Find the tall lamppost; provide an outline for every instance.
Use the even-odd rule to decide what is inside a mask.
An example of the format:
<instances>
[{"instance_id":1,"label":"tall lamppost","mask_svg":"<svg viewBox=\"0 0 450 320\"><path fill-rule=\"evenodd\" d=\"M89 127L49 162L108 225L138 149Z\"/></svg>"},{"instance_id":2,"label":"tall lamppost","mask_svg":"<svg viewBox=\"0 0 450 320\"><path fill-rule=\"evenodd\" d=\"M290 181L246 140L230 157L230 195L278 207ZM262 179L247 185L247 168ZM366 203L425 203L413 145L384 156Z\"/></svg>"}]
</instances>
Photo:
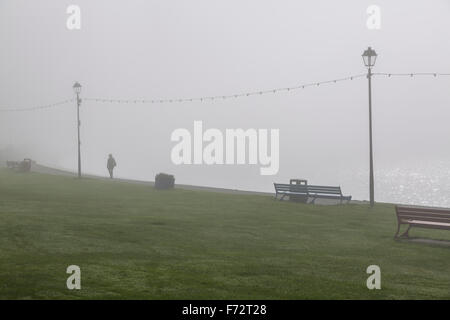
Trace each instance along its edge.
<instances>
[{"instance_id":1,"label":"tall lamppost","mask_svg":"<svg viewBox=\"0 0 450 320\"><path fill-rule=\"evenodd\" d=\"M79 110L80 108L81 100L79 96L81 92L81 85L77 82L73 85L73 89L76 94L77 98L77 123L78 143L78 177L81 178L81 161L80 144L81 146L80 137L80 124L81 126L80 118L80 114Z\"/></svg>"},{"instance_id":2,"label":"tall lamppost","mask_svg":"<svg viewBox=\"0 0 450 320\"><path fill-rule=\"evenodd\" d=\"M375 64L377 57L376 52L370 47L362 54L364 65L368 68L368 72L367 76L368 80L369 98L369 134L370 156L370 173L369 177L370 183L369 181L370 187L370 206L373 207L374 205L374 179L373 156L372 132L372 94L371 81L372 73L371 69Z\"/></svg>"}]
</instances>

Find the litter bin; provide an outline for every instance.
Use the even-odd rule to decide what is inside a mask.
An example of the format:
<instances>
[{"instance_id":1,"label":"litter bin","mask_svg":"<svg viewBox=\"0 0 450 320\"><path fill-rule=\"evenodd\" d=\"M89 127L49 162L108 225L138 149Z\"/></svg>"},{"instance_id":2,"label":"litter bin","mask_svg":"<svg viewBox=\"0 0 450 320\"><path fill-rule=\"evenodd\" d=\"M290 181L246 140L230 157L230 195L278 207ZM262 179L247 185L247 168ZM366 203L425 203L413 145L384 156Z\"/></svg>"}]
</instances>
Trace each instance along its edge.
<instances>
[{"instance_id":1,"label":"litter bin","mask_svg":"<svg viewBox=\"0 0 450 320\"><path fill-rule=\"evenodd\" d=\"M21 172L29 172L31 169L31 159L26 158L21 162L20 163L18 169Z\"/></svg>"},{"instance_id":2,"label":"litter bin","mask_svg":"<svg viewBox=\"0 0 450 320\"><path fill-rule=\"evenodd\" d=\"M307 193L304 194L290 195L289 198L290 201L305 203L307 203L308 197ZM305 186L308 184L307 180L303 179L290 179L290 185L301 185Z\"/></svg>"}]
</instances>

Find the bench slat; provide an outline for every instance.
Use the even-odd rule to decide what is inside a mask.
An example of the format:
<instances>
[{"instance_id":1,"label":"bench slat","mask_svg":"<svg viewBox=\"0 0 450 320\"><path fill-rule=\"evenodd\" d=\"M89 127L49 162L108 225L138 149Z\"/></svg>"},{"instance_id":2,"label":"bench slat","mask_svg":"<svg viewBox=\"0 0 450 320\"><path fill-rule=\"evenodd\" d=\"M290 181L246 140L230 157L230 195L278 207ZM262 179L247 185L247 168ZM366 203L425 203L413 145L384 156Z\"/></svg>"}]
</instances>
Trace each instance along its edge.
<instances>
[{"instance_id":1,"label":"bench slat","mask_svg":"<svg viewBox=\"0 0 450 320\"><path fill-rule=\"evenodd\" d=\"M408 223L414 224L427 225L434 225L445 226L450 227L450 223L435 222L420 220L408 220Z\"/></svg>"},{"instance_id":2,"label":"bench slat","mask_svg":"<svg viewBox=\"0 0 450 320\"><path fill-rule=\"evenodd\" d=\"M422 213L437 213L450 214L450 209L442 208L416 207L403 207L397 206L397 212L404 212L413 213L417 212Z\"/></svg>"},{"instance_id":3,"label":"bench slat","mask_svg":"<svg viewBox=\"0 0 450 320\"><path fill-rule=\"evenodd\" d=\"M425 212L419 211L415 212L411 211L400 211L396 213L399 215L408 215L412 216L417 215L436 216L448 216L449 214L450 213L442 212Z\"/></svg>"},{"instance_id":4,"label":"bench slat","mask_svg":"<svg viewBox=\"0 0 450 320\"><path fill-rule=\"evenodd\" d=\"M437 222L450 223L450 218L432 218L425 216L409 216L407 217L400 217L400 220L403 221L419 220L424 221Z\"/></svg>"}]
</instances>

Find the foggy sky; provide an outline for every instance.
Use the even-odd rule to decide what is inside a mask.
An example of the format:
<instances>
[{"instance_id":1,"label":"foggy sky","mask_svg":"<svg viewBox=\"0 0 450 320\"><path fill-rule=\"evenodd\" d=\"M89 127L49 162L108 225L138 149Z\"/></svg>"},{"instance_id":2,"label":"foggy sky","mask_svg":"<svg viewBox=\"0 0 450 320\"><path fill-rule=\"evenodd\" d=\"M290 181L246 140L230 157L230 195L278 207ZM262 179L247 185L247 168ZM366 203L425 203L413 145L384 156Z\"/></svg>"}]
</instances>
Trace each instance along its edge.
<instances>
[{"instance_id":1,"label":"foggy sky","mask_svg":"<svg viewBox=\"0 0 450 320\"><path fill-rule=\"evenodd\" d=\"M391 73L434 72L450 73L450 0L418 1L372 1L356 0L334 1L188 0L166 1L8 0L0 0L0 108L20 108L56 102L74 97L72 86L77 80L83 85L82 97L129 99L175 98L230 94L284 87L366 73L360 54L371 45L379 55L374 71ZM360 199L367 199L368 161L368 110L367 79L360 79L283 93L219 101L165 104L114 104L83 101L81 115L83 171L106 175L106 157L111 152L117 160L116 176L150 180L160 171L175 174L177 183L272 191L274 182L287 182L291 178L306 178L313 184L341 185L345 193ZM389 199L388 185L394 188L399 181L387 177L397 170L409 170L402 175L419 174L426 184L433 182L440 189L450 187L450 94L450 77L393 78L373 77L374 148L377 190L383 199ZM205 128L251 128L280 129L280 170L276 176L259 176L259 166L176 166L171 163L170 152L174 144L170 139L171 132L179 127L193 131L193 120L202 120ZM76 170L76 105L71 104L36 112L0 113L0 148L12 145L40 163ZM69 31L66 27L66 7L74 3L81 7L81 30ZM381 30L368 30L366 8L372 4L381 6Z\"/></svg>"}]
</instances>

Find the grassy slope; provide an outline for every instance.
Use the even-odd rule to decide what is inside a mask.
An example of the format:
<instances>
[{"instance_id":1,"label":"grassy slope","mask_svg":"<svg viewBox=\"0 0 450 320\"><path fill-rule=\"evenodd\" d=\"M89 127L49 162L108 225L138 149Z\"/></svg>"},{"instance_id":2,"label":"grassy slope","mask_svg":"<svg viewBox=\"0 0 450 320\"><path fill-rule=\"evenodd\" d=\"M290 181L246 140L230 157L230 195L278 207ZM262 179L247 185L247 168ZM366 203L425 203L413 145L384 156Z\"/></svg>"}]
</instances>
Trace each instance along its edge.
<instances>
[{"instance_id":1,"label":"grassy slope","mask_svg":"<svg viewBox=\"0 0 450 320\"><path fill-rule=\"evenodd\" d=\"M270 197L197 192L183 190L157 191L146 186L88 179L79 180L69 177L16 173L0 170L0 299L27 299L115 298L124 299L200 299L266 299L306 299L450 298L450 248L393 241L396 222L392 205L379 204L371 211L364 205L318 206L273 201ZM66 267L71 264L80 265L82 272L82 291L66 289ZM382 273L382 290L368 290L365 285L368 275L364 272L370 264L380 265ZM412 230L412 234L449 240L449 231Z\"/></svg>"}]
</instances>

